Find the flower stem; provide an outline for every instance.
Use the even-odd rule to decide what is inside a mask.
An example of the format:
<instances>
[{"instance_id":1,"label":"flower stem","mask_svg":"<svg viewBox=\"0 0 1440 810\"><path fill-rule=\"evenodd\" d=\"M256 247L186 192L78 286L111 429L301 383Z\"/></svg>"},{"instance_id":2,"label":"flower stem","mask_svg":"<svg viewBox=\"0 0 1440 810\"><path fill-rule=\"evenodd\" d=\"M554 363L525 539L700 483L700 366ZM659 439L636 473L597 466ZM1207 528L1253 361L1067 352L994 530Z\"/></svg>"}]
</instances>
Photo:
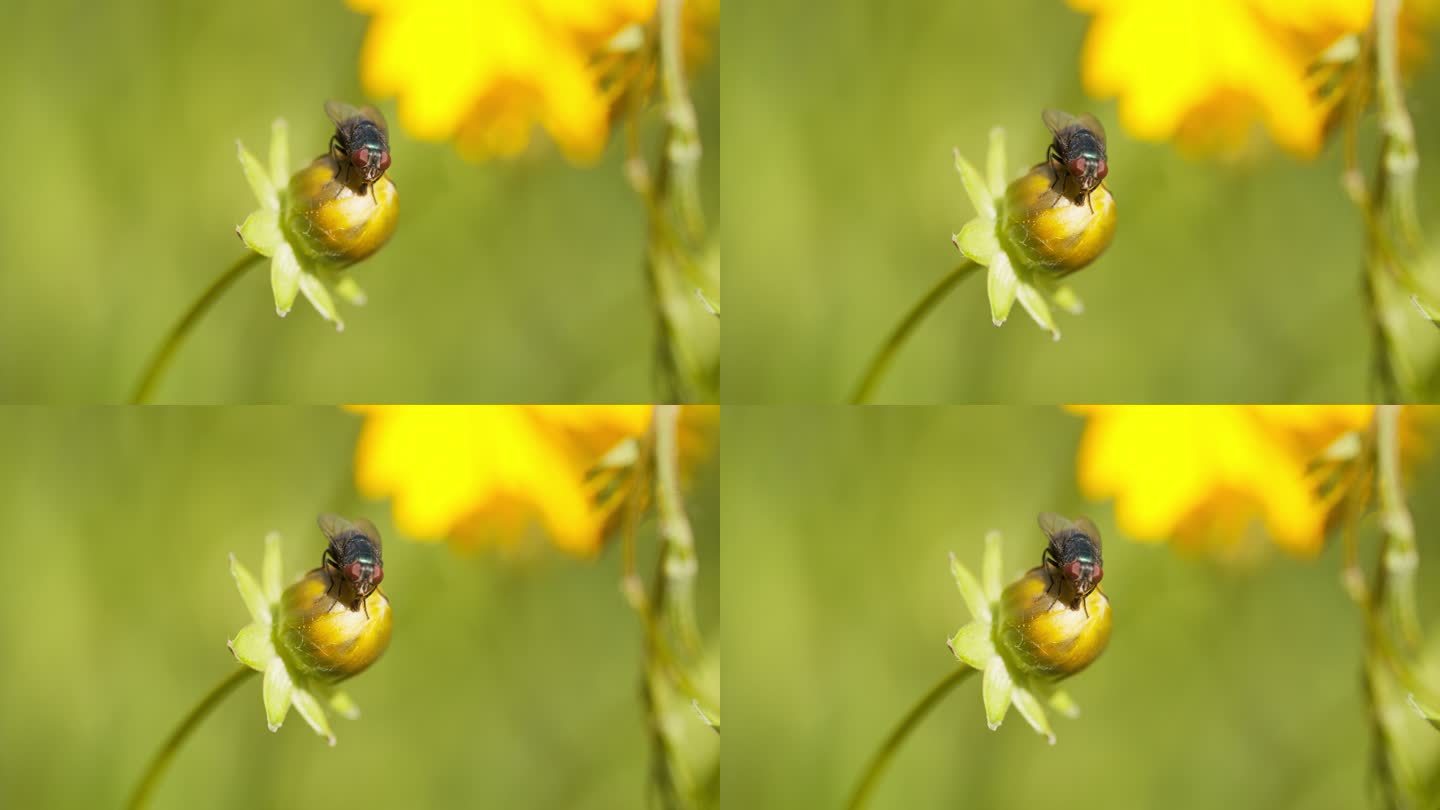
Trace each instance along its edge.
<instances>
[{"instance_id":1,"label":"flower stem","mask_svg":"<svg viewBox=\"0 0 1440 810\"><path fill-rule=\"evenodd\" d=\"M885 740L872 757L863 776L857 785L847 806L851 810L858 810L864 806L871 792L899 747L919 723L950 690L978 671L969 667L962 666L948 674L933 687L911 709Z\"/></svg>"},{"instance_id":2,"label":"flower stem","mask_svg":"<svg viewBox=\"0 0 1440 810\"><path fill-rule=\"evenodd\" d=\"M127 807L136 810L145 807L156 784L178 749L204 718L232 691L249 677L258 673L247 667L240 667L210 691L191 711L165 742L152 759L143 777L132 795Z\"/></svg>"},{"instance_id":3,"label":"flower stem","mask_svg":"<svg viewBox=\"0 0 1440 810\"><path fill-rule=\"evenodd\" d=\"M868 401L880 379L888 368L895 354L931 309L941 301L954 286L980 268L978 264L967 259L945 276L918 302L898 325L870 362L866 372L852 394L851 404L863 404Z\"/></svg>"},{"instance_id":4,"label":"flower stem","mask_svg":"<svg viewBox=\"0 0 1440 810\"><path fill-rule=\"evenodd\" d=\"M213 281L172 329L151 360L136 386L130 400L130 404L144 404L150 399L160 378L180 346L199 320L230 286L252 265L258 263L262 257L254 253L247 253Z\"/></svg>"},{"instance_id":5,"label":"flower stem","mask_svg":"<svg viewBox=\"0 0 1440 810\"><path fill-rule=\"evenodd\" d=\"M680 493L678 431L679 405L656 405L653 410L655 495L659 534L666 547L663 563L663 574L668 584L666 604L675 636L682 652L689 655L698 653L700 646L698 625L695 614L694 582L698 569L692 529L685 512L683 499Z\"/></svg>"},{"instance_id":6,"label":"flower stem","mask_svg":"<svg viewBox=\"0 0 1440 810\"><path fill-rule=\"evenodd\" d=\"M1377 486L1380 510L1380 522L1385 534L1381 563L1387 575L1384 597L1401 642L1410 652L1420 644L1420 632L1415 592L1415 573L1419 561L1413 520L1407 507L1401 479L1399 405L1378 406L1376 414Z\"/></svg>"}]
</instances>

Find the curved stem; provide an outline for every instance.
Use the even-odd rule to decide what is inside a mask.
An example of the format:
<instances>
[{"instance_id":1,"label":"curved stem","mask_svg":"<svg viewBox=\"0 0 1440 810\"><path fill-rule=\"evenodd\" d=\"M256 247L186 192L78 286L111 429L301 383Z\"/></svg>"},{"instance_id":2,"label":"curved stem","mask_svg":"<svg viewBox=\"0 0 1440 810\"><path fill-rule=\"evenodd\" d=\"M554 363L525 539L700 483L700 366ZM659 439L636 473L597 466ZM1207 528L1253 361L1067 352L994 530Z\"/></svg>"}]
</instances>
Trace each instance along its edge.
<instances>
[{"instance_id":1,"label":"curved stem","mask_svg":"<svg viewBox=\"0 0 1440 810\"><path fill-rule=\"evenodd\" d=\"M152 791L170 761L188 736L220 701L250 676L258 674L255 670L245 667L240 667L210 691L172 733L152 759L145 773L131 797L127 807L133 810L145 807Z\"/></svg>"},{"instance_id":2,"label":"curved stem","mask_svg":"<svg viewBox=\"0 0 1440 810\"><path fill-rule=\"evenodd\" d=\"M868 401L880 379L888 368L895 354L932 308L942 300L954 286L980 268L978 264L967 259L945 276L917 303L897 326L873 358L851 397L851 404L863 404Z\"/></svg>"},{"instance_id":3,"label":"curved stem","mask_svg":"<svg viewBox=\"0 0 1440 810\"><path fill-rule=\"evenodd\" d=\"M259 254L248 253L213 281L173 328L156 352L138 382L130 399L130 404L143 404L149 400L160 377L168 366L175 353L198 321L229 287L253 264L263 258Z\"/></svg>"},{"instance_id":4,"label":"curved stem","mask_svg":"<svg viewBox=\"0 0 1440 810\"><path fill-rule=\"evenodd\" d=\"M872 757L847 806L851 810L858 810L863 807L881 775L899 747L919 723L951 689L976 673L975 669L963 666L949 674L936 684L907 714L889 735Z\"/></svg>"}]
</instances>

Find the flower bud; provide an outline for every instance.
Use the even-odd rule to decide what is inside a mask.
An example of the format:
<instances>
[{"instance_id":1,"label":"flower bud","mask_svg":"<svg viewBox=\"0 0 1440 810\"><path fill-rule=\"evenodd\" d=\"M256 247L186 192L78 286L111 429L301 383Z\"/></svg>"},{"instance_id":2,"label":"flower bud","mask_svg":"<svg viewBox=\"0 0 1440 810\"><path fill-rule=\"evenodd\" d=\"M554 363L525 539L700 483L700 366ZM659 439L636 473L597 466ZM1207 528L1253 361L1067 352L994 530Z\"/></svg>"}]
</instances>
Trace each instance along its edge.
<instances>
[{"instance_id":1,"label":"flower bud","mask_svg":"<svg viewBox=\"0 0 1440 810\"><path fill-rule=\"evenodd\" d=\"M342 267L362 260L381 248L394 232L398 218L398 197L394 183L384 175L362 192L343 182L344 176L333 155L324 155L291 176L284 202L283 223L296 248L318 263Z\"/></svg>"},{"instance_id":2,"label":"flower bud","mask_svg":"<svg viewBox=\"0 0 1440 810\"><path fill-rule=\"evenodd\" d=\"M998 648L1012 668L1037 681L1053 682L1077 673L1093 662L1107 646L1112 626L1112 617L1108 599L1098 588L1091 591L1081 604L1074 608L1069 607L1075 597L1065 580L1053 580L1049 567L1036 567L1005 588L998 603Z\"/></svg>"},{"instance_id":3,"label":"flower bud","mask_svg":"<svg viewBox=\"0 0 1440 810\"><path fill-rule=\"evenodd\" d=\"M278 609L276 640L282 655L295 671L317 682L333 684L359 673L374 663L387 648L391 637L392 617L389 600L377 589L372 591L361 607L352 611L347 605L355 598L348 583L333 580L328 569L315 569L283 592Z\"/></svg>"},{"instance_id":4,"label":"flower bud","mask_svg":"<svg viewBox=\"0 0 1440 810\"><path fill-rule=\"evenodd\" d=\"M1081 191L1076 179L1067 172L1057 180L1056 168L1049 162L1039 164L1007 187L1005 195L1004 237L1027 264L1062 276L1080 269L1092 262L1107 248L1113 238L1116 225L1116 211L1113 197L1103 185L1095 187L1082 202L1075 202Z\"/></svg>"}]
</instances>

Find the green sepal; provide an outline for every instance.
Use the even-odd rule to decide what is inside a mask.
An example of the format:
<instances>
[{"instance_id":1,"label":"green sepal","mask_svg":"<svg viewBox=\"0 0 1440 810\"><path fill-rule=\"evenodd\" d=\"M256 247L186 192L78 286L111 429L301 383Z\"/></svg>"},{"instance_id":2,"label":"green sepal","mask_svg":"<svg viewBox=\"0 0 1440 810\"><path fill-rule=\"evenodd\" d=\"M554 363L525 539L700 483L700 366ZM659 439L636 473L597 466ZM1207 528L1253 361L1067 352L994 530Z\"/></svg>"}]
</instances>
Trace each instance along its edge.
<instances>
[{"instance_id":1,"label":"green sepal","mask_svg":"<svg viewBox=\"0 0 1440 810\"><path fill-rule=\"evenodd\" d=\"M315 696L305 689L295 689L293 695L293 701L296 709L316 733L326 738L328 744L332 746L336 745L336 739L322 708Z\"/></svg>"},{"instance_id":2,"label":"green sepal","mask_svg":"<svg viewBox=\"0 0 1440 810\"><path fill-rule=\"evenodd\" d=\"M982 695L988 727L992 730L998 729L1011 703L1014 686L1012 678L1001 657L997 656L988 661L982 679Z\"/></svg>"},{"instance_id":3,"label":"green sepal","mask_svg":"<svg viewBox=\"0 0 1440 810\"><path fill-rule=\"evenodd\" d=\"M282 241L272 258L271 265L271 283L277 316L285 317L292 308L300 287L302 270L293 248L286 242Z\"/></svg>"},{"instance_id":4,"label":"green sepal","mask_svg":"<svg viewBox=\"0 0 1440 810\"><path fill-rule=\"evenodd\" d=\"M270 178L275 188L279 189L287 187L289 176L289 157L288 126L286 121L282 118L277 118L272 123L271 137L269 157L270 169Z\"/></svg>"},{"instance_id":5,"label":"green sepal","mask_svg":"<svg viewBox=\"0 0 1440 810\"><path fill-rule=\"evenodd\" d=\"M237 151L244 175L258 203L264 208L278 211L279 205L277 186L271 179L262 164L237 140Z\"/></svg>"},{"instance_id":6,"label":"green sepal","mask_svg":"<svg viewBox=\"0 0 1440 810\"><path fill-rule=\"evenodd\" d=\"M974 166L964 159L958 149L954 149L955 166L960 175L967 194L979 215L993 223L996 218L995 198L989 193L985 180Z\"/></svg>"},{"instance_id":7,"label":"green sepal","mask_svg":"<svg viewBox=\"0 0 1440 810\"><path fill-rule=\"evenodd\" d=\"M261 208L252 212L236 231L247 248L265 257L272 257L284 239L280 229L278 212L273 209Z\"/></svg>"},{"instance_id":8,"label":"green sepal","mask_svg":"<svg viewBox=\"0 0 1440 810\"><path fill-rule=\"evenodd\" d=\"M261 583L264 595L272 604L279 602L282 590L282 560L279 545L281 540L279 533L271 531L265 538L265 546L262 559L262 566Z\"/></svg>"},{"instance_id":9,"label":"green sepal","mask_svg":"<svg viewBox=\"0 0 1440 810\"><path fill-rule=\"evenodd\" d=\"M995 199L1001 198L1005 192L1006 143L1004 129L1000 127L994 127L990 130L987 157L987 178L991 196Z\"/></svg>"},{"instance_id":10,"label":"green sepal","mask_svg":"<svg viewBox=\"0 0 1440 810\"><path fill-rule=\"evenodd\" d=\"M277 655L268 665L264 673L262 694L269 730L275 732L281 727L291 705L295 691L293 682L282 658Z\"/></svg>"},{"instance_id":11,"label":"green sepal","mask_svg":"<svg viewBox=\"0 0 1440 810\"><path fill-rule=\"evenodd\" d=\"M334 690L327 697L326 701L330 708L338 714L347 719L354 720L360 718L360 708L346 692L339 690Z\"/></svg>"},{"instance_id":12,"label":"green sepal","mask_svg":"<svg viewBox=\"0 0 1440 810\"><path fill-rule=\"evenodd\" d=\"M1055 744L1056 738L1050 727L1042 706L1037 698L1029 690L1022 688L1015 688L1012 697L1016 708L1035 731L1045 737L1051 745Z\"/></svg>"},{"instance_id":13,"label":"green sepal","mask_svg":"<svg viewBox=\"0 0 1440 810\"><path fill-rule=\"evenodd\" d=\"M981 580L986 600L990 603L997 603L1001 594L1001 574L1002 562L1001 545L1002 537L1000 531L992 530L986 534L982 562Z\"/></svg>"},{"instance_id":14,"label":"green sepal","mask_svg":"<svg viewBox=\"0 0 1440 810\"><path fill-rule=\"evenodd\" d=\"M366 294L350 274L343 274L335 281L334 290L337 295L349 303L356 306L364 306L368 299Z\"/></svg>"},{"instance_id":15,"label":"green sepal","mask_svg":"<svg viewBox=\"0 0 1440 810\"><path fill-rule=\"evenodd\" d=\"M273 660L277 659L278 655L273 644L271 627L260 623L251 623L240 630L227 644L232 653L239 662L256 671L265 672Z\"/></svg>"},{"instance_id":16,"label":"green sepal","mask_svg":"<svg viewBox=\"0 0 1440 810\"><path fill-rule=\"evenodd\" d=\"M958 588L971 614L975 619L989 624L991 618L990 608L979 583L971 572L958 562L958 558L951 552L950 557L950 567Z\"/></svg>"},{"instance_id":17,"label":"green sepal","mask_svg":"<svg viewBox=\"0 0 1440 810\"><path fill-rule=\"evenodd\" d=\"M337 331L343 331L344 325L332 298L321 280L315 275L309 272L301 272L299 279L299 286L301 291L320 315L325 319L335 324Z\"/></svg>"},{"instance_id":18,"label":"green sepal","mask_svg":"<svg viewBox=\"0 0 1440 810\"><path fill-rule=\"evenodd\" d=\"M1007 320L1016 298L1020 283L1008 256L1003 250L994 256L987 275L987 290L992 316L992 321L995 326L1001 326Z\"/></svg>"},{"instance_id":19,"label":"green sepal","mask_svg":"<svg viewBox=\"0 0 1440 810\"><path fill-rule=\"evenodd\" d=\"M952 240L959 250L968 258L983 266L989 266L1000 249L1000 245L995 233L993 222L978 217L966 223L958 234L955 234Z\"/></svg>"},{"instance_id":20,"label":"green sepal","mask_svg":"<svg viewBox=\"0 0 1440 810\"><path fill-rule=\"evenodd\" d=\"M1063 690L1055 689L1048 697L1047 701L1052 708L1063 716L1072 719L1078 718L1080 714L1080 707L1068 693Z\"/></svg>"},{"instance_id":21,"label":"green sepal","mask_svg":"<svg viewBox=\"0 0 1440 810\"><path fill-rule=\"evenodd\" d=\"M947 643L957 660L977 670L984 671L992 660L998 655L991 636L991 626L988 622L974 621L962 627Z\"/></svg>"},{"instance_id":22,"label":"green sepal","mask_svg":"<svg viewBox=\"0 0 1440 810\"><path fill-rule=\"evenodd\" d=\"M1058 341L1062 337L1048 305L1039 290L1030 284L1021 282L1017 290L1017 297L1022 306L1037 324L1051 333L1054 340Z\"/></svg>"},{"instance_id":23,"label":"green sepal","mask_svg":"<svg viewBox=\"0 0 1440 810\"><path fill-rule=\"evenodd\" d=\"M253 576L237 559L232 552L230 556L231 572L241 596L255 622L267 626L273 625L273 618L271 610L271 603L265 599L263 592Z\"/></svg>"},{"instance_id":24,"label":"green sepal","mask_svg":"<svg viewBox=\"0 0 1440 810\"><path fill-rule=\"evenodd\" d=\"M1068 285L1061 284L1054 287L1051 296L1053 303L1063 311L1073 315L1081 315L1084 311L1084 304L1075 292L1073 288Z\"/></svg>"},{"instance_id":25,"label":"green sepal","mask_svg":"<svg viewBox=\"0 0 1440 810\"><path fill-rule=\"evenodd\" d=\"M1440 730L1440 711L1431 706L1421 703L1413 693L1407 696L1407 701L1412 708L1425 720L1438 730Z\"/></svg>"}]
</instances>

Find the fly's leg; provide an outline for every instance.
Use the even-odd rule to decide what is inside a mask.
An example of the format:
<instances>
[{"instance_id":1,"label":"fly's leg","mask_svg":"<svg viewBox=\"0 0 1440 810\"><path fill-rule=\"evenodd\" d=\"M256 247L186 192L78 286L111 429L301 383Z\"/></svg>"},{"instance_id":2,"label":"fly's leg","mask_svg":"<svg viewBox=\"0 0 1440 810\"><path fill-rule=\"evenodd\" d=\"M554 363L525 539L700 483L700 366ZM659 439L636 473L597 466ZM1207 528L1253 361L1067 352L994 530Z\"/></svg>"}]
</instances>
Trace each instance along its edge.
<instances>
[{"instance_id":1,"label":"fly's leg","mask_svg":"<svg viewBox=\"0 0 1440 810\"><path fill-rule=\"evenodd\" d=\"M1058 561L1054 559L1054 554L1048 546L1042 552L1042 568L1048 573L1050 573L1049 565L1053 562L1058 569ZM1051 588L1056 588L1059 584L1056 576L1052 573L1045 592L1049 594ZM1054 600L1052 597L1052 607Z\"/></svg>"}]
</instances>

